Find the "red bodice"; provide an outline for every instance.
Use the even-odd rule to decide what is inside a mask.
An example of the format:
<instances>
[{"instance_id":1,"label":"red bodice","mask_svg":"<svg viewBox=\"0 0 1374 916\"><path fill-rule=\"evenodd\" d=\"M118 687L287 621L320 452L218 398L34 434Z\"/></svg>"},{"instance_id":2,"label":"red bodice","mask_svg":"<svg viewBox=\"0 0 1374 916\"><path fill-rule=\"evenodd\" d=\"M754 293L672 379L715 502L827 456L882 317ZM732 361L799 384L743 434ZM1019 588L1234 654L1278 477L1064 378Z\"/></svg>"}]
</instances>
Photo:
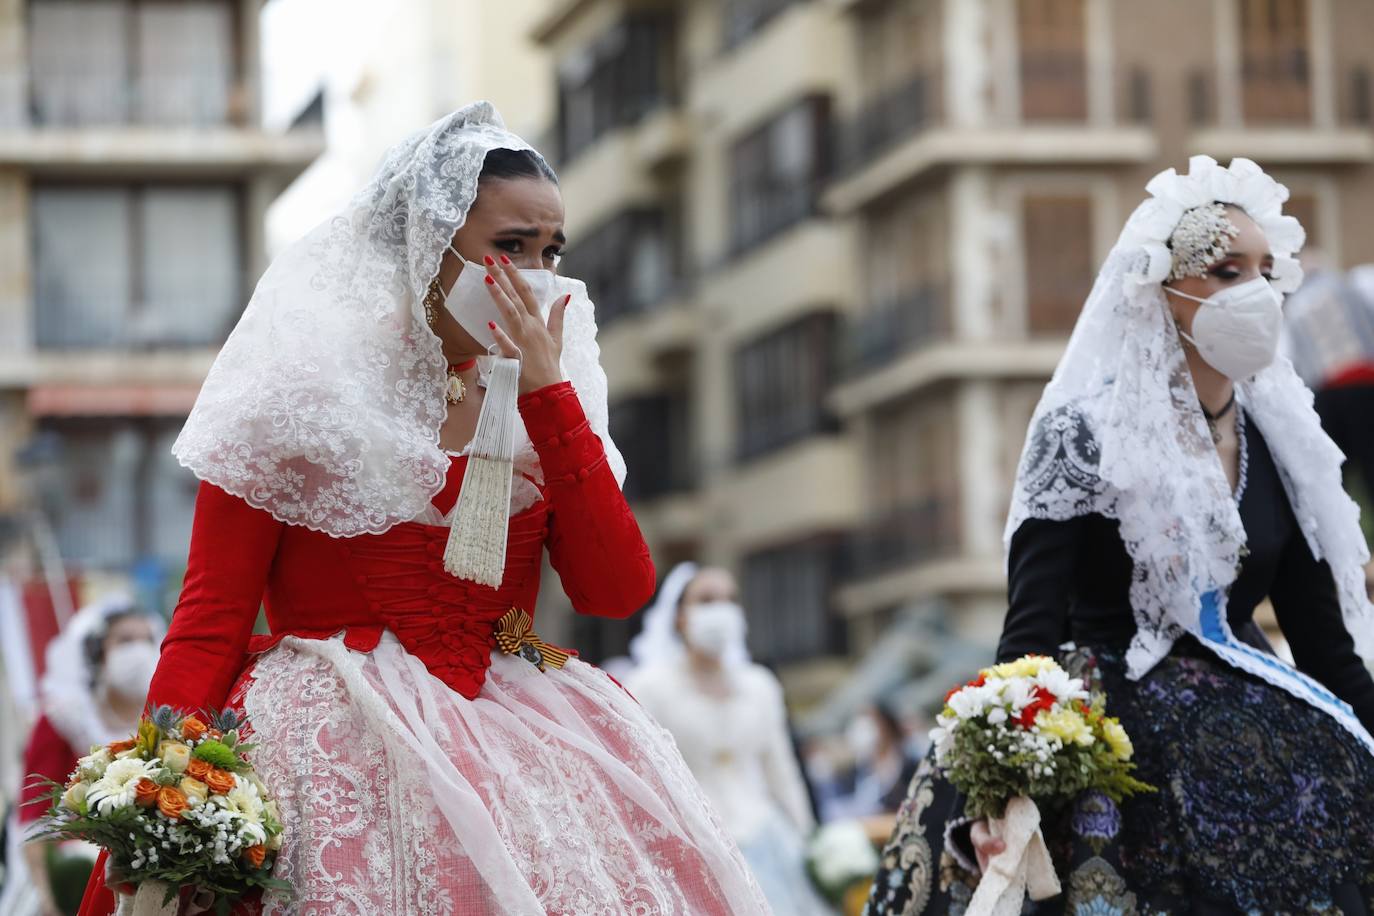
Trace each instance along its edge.
<instances>
[{"instance_id":1,"label":"red bodice","mask_svg":"<svg viewBox=\"0 0 1374 916\"><path fill-rule=\"evenodd\" d=\"M532 614L539 589L542 555L545 547L577 612L610 617L626 617L646 603L654 588L654 572L644 541L570 384L565 383L522 397L519 408L544 472L543 500L511 519L504 582L495 590L449 576L441 564L449 528L404 522L379 535L338 538L276 521L272 516L211 485L203 483L198 497L186 579L149 694L150 703L197 709L221 706L252 652L264 651L288 635L324 639L342 633L349 648L371 651L387 629L436 676L469 699L480 692L494 643L493 624L514 606ZM467 460L455 459L434 505L446 513L456 502ZM264 603L271 636L249 638L260 604Z\"/></svg>"}]
</instances>

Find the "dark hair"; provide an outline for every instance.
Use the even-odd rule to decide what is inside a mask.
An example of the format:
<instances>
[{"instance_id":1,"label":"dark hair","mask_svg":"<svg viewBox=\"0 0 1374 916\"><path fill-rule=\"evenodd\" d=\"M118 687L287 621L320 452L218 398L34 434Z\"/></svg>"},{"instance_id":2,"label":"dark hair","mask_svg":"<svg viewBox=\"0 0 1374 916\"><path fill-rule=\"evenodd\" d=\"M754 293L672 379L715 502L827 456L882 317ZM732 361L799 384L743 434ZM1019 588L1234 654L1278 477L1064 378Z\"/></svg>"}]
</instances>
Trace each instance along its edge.
<instances>
[{"instance_id":1,"label":"dark hair","mask_svg":"<svg viewBox=\"0 0 1374 916\"><path fill-rule=\"evenodd\" d=\"M487 152L479 178L479 184L488 180L507 180L523 178L545 179L557 185L558 181L556 174L543 158L537 153L529 149L515 150L503 148L496 148Z\"/></svg>"},{"instance_id":2,"label":"dark hair","mask_svg":"<svg viewBox=\"0 0 1374 916\"><path fill-rule=\"evenodd\" d=\"M93 681L97 679L105 660L105 641L114 625L125 619L146 617L145 613L137 606L132 604L120 604L105 613L99 624L86 635L83 646L88 668Z\"/></svg>"},{"instance_id":3,"label":"dark hair","mask_svg":"<svg viewBox=\"0 0 1374 916\"><path fill-rule=\"evenodd\" d=\"M890 698L879 698L872 703L871 711L882 727L895 742L900 743L904 734L904 729Z\"/></svg>"}]
</instances>

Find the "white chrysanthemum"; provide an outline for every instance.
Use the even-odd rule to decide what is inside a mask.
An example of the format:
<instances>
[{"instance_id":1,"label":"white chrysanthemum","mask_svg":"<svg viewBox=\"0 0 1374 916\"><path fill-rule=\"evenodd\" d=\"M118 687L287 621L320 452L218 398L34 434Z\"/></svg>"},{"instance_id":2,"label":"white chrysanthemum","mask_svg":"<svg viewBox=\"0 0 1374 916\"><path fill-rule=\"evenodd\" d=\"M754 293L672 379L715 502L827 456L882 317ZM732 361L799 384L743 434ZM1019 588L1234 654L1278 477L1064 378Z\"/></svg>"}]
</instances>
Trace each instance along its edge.
<instances>
[{"instance_id":1,"label":"white chrysanthemum","mask_svg":"<svg viewBox=\"0 0 1374 916\"><path fill-rule=\"evenodd\" d=\"M264 803L255 785L245 779L236 776L236 787L227 794L214 797L214 802L225 811L233 815L240 835L251 845L266 842L266 829L263 823L266 811Z\"/></svg>"},{"instance_id":2,"label":"white chrysanthemum","mask_svg":"<svg viewBox=\"0 0 1374 916\"><path fill-rule=\"evenodd\" d=\"M99 746L86 756L79 759L77 765L77 772L81 779L88 781L94 781L100 779L113 759L105 746Z\"/></svg>"},{"instance_id":3,"label":"white chrysanthemum","mask_svg":"<svg viewBox=\"0 0 1374 916\"><path fill-rule=\"evenodd\" d=\"M130 805L134 802L136 786L142 778L150 778L157 768L154 763L135 758L113 760L105 770L104 776L90 786L86 799L89 808L97 810L101 814Z\"/></svg>"}]
</instances>

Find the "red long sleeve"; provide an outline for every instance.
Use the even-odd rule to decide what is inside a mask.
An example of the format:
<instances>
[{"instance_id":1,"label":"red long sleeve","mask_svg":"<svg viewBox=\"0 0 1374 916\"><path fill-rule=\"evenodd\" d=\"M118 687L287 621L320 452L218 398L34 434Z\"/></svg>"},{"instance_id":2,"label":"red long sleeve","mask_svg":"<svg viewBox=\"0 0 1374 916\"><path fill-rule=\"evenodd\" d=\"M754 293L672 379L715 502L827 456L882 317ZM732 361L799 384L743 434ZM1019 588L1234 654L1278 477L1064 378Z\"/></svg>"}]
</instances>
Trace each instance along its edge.
<instances>
[{"instance_id":1,"label":"red long sleeve","mask_svg":"<svg viewBox=\"0 0 1374 916\"><path fill-rule=\"evenodd\" d=\"M27 824L37 820L48 811L49 788L38 783L38 779L47 779L64 784L75 768L79 754L53 726L45 715L38 719L31 733L23 755L22 783L18 818L21 824ZM82 748L83 753L90 749Z\"/></svg>"},{"instance_id":2,"label":"red long sleeve","mask_svg":"<svg viewBox=\"0 0 1374 916\"><path fill-rule=\"evenodd\" d=\"M268 514L208 483L201 483L198 493L184 584L149 692L149 705L165 704L191 711L220 709L245 664L249 638L263 598L264 590L283 525Z\"/></svg>"},{"instance_id":3,"label":"red long sleeve","mask_svg":"<svg viewBox=\"0 0 1374 916\"><path fill-rule=\"evenodd\" d=\"M566 382L525 395L518 403L529 436L539 456L551 511L548 544L551 561L575 610L581 614L620 618L631 615L648 603L655 586L655 573L648 547L607 461L603 445L589 425L572 384Z\"/></svg>"}]
</instances>

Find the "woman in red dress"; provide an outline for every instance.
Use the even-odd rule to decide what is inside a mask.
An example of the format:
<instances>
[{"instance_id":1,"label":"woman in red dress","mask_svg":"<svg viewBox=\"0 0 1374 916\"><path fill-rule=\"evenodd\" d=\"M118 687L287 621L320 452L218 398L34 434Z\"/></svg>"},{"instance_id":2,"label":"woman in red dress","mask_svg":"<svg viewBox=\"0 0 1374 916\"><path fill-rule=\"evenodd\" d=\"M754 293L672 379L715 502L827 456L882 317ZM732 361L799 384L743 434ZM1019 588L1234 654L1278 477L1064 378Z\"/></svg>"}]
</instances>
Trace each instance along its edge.
<instances>
[{"instance_id":1,"label":"woman in red dress","mask_svg":"<svg viewBox=\"0 0 1374 916\"><path fill-rule=\"evenodd\" d=\"M193 711L235 705L250 717L257 769L278 799L286 828L275 871L294 891L252 904L266 913L469 914L766 914L757 886L666 733L608 676L540 640L531 627L544 549L578 613L622 618L644 605L655 584L650 556L620 488L625 466L607 432L606 381L598 362L593 313L582 283L556 276L564 213L555 178L541 156L505 129L491 105L478 103L448 116L394 148L367 189L272 263L211 372L174 451L201 479L187 575L148 700ZM96 882L82 914L108 913L113 898ZM261 602L272 635L249 638Z\"/></svg>"}]
</instances>

